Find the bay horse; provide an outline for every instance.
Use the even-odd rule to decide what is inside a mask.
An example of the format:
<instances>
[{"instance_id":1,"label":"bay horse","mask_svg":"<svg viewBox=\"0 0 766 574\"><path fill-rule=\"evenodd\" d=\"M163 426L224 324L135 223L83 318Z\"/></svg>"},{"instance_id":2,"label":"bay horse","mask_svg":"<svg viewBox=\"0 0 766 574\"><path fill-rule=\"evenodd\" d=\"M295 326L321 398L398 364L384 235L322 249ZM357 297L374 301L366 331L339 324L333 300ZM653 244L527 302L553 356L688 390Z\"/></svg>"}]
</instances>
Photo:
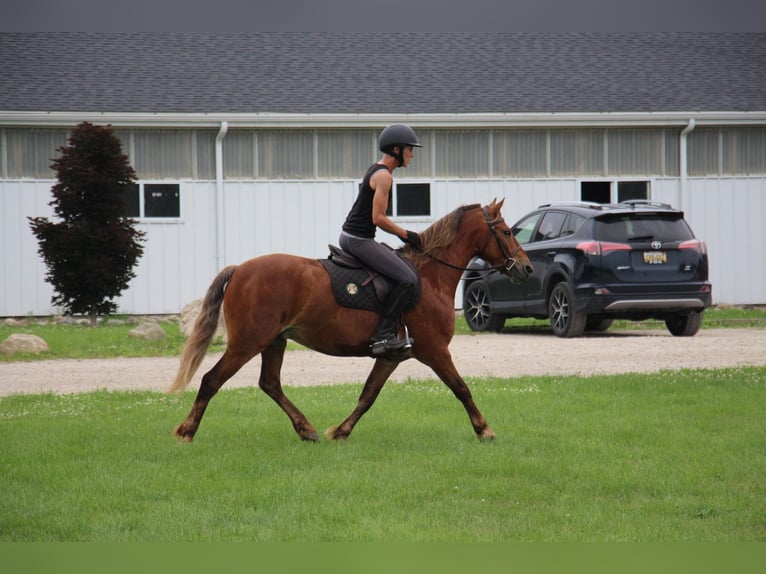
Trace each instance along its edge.
<instances>
[{"instance_id":1,"label":"bay horse","mask_svg":"<svg viewBox=\"0 0 766 574\"><path fill-rule=\"evenodd\" d=\"M178 372L169 392L185 389L202 361L215 331L222 304L228 337L226 349L219 361L204 375L189 415L173 432L181 441L192 441L209 402L227 380L260 352L262 360L258 386L284 410L301 440L318 441L319 435L306 417L284 394L279 376L288 338L316 351L334 356L371 356L370 341L379 319L378 313L339 306L333 295L328 274L319 260L284 254L269 254L224 268L214 279L207 292L193 330L183 349ZM503 201L489 204L462 206L434 223L421 233L422 252L404 247L404 255L412 261L421 276L422 293L418 303L403 315L415 343L406 354L376 358L352 413L338 425L327 430L325 436L337 440L347 438L361 417L373 404L385 383L401 361L412 357L430 367L463 404L475 432L480 440L494 440L495 434L473 401L471 392L454 365L448 346L453 336L455 323L454 296L463 271L473 256L478 256L514 281L523 281L533 272L528 257L501 216Z\"/></svg>"}]
</instances>

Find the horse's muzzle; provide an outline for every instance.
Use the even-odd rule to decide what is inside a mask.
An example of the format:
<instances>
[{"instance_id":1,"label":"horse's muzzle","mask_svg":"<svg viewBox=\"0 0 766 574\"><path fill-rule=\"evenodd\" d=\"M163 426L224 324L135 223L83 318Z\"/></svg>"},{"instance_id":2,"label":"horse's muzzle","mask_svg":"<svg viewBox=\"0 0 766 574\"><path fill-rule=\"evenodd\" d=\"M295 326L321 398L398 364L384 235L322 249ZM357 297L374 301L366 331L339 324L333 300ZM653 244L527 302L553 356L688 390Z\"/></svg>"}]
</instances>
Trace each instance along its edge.
<instances>
[{"instance_id":1,"label":"horse's muzzle","mask_svg":"<svg viewBox=\"0 0 766 574\"><path fill-rule=\"evenodd\" d=\"M502 271L511 279L513 283L520 283L528 279L533 274L534 270L531 264L519 265L517 260L509 257L505 261L502 267Z\"/></svg>"}]
</instances>

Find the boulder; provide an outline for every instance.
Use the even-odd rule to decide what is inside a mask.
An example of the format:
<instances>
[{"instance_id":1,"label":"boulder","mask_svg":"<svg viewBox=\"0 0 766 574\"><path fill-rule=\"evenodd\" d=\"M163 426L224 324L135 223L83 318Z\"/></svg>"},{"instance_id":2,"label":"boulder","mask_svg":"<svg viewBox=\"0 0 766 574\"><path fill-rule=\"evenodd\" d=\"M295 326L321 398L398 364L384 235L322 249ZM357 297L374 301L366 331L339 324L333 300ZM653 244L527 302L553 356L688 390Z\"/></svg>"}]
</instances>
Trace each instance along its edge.
<instances>
[{"instance_id":1,"label":"boulder","mask_svg":"<svg viewBox=\"0 0 766 574\"><path fill-rule=\"evenodd\" d=\"M42 352L47 351L49 348L46 342L41 338L35 335L27 334L11 334L7 339L0 344L0 353L7 355L23 352L36 354Z\"/></svg>"},{"instance_id":2,"label":"boulder","mask_svg":"<svg viewBox=\"0 0 766 574\"><path fill-rule=\"evenodd\" d=\"M179 329L181 333L187 337L191 335L194 325L202 307L202 298L187 304L182 310L179 317ZM213 338L221 336L226 340L226 331L223 313L222 310L219 316L217 328Z\"/></svg>"},{"instance_id":3,"label":"boulder","mask_svg":"<svg viewBox=\"0 0 766 574\"><path fill-rule=\"evenodd\" d=\"M147 322L141 324L128 332L128 337L141 338L147 340L158 340L166 337L165 331L155 322Z\"/></svg>"}]
</instances>

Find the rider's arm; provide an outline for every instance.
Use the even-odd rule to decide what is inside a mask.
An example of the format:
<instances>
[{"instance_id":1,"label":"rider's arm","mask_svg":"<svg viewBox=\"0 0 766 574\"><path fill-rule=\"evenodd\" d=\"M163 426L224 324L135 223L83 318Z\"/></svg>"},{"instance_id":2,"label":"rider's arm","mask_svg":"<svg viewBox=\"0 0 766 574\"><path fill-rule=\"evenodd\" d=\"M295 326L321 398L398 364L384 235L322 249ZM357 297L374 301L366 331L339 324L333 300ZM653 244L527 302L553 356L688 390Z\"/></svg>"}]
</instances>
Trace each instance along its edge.
<instances>
[{"instance_id":1,"label":"rider's arm","mask_svg":"<svg viewBox=\"0 0 766 574\"><path fill-rule=\"evenodd\" d=\"M391 173L386 170L380 170L374 174L370 181L370 185L374 192L372 211L372 220L373 224L387 232L392 234L403 240L407 240L407 231L392 221L386 214L390 192L393 184L393 179Z\"/></svg>"}]
</instances>

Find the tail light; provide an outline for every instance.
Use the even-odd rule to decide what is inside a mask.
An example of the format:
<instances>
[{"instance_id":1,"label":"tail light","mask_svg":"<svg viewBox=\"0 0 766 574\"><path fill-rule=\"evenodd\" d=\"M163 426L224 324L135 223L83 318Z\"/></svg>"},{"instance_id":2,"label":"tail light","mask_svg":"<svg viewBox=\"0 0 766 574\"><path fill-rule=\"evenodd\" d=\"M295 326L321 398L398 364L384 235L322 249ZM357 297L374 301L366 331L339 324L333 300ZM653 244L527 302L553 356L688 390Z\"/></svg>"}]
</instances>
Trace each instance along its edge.
<instances>
[{"instance_id":1,"label":"tail light","mask_svg":"<svg viewBox=\"0 0 766 574\"><path fill-rule=\"evenodd\" d=\"M587 255L592 256L604 255L612 251L629 251L633 248L628 244L607 242L591 241L585 241L579 243L576 248Z\"/></svg>"},{"instance_id":2,"label":"tail light","mask_svg":"<svg viewBox=\"0 0 766 574\"><path fill-rule=\"evenodd\" d=\"M701 254L707 254L707 247L705 242L698 239L694 239L687 241L683 242L677 247L680 249L689 249L697 251Z\"/></svg>"}]
</instances>

